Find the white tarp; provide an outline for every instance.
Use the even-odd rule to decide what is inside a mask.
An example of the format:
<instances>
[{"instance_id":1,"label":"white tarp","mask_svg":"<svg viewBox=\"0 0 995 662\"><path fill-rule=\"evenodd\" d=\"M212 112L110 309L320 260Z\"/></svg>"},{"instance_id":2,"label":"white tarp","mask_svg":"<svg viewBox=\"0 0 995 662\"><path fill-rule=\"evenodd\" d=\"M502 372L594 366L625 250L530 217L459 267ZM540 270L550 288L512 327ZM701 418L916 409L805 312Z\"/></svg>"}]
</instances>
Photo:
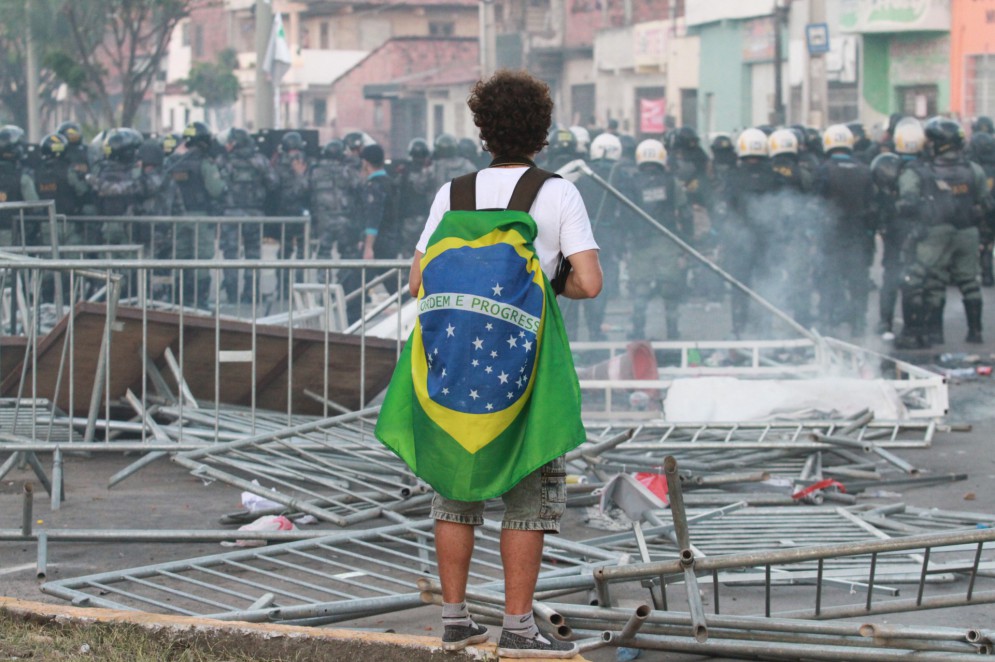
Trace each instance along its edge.
<instances>
[{"instance_id":1,"label":"white tarp","mask_svg":"<svg viewBox=\"0 0 995 662\"><path fill-rule=\"evenodd\" d=\"M804 418L812 416L817 412L847 417L869 408L877 420L903 420L908 417L906 409L894 388L883 379L868 380L852 378L827 378L796 380L754 380L726 377L675 379L667 392L664 402L664 415L666 420L673 423L759 421L778 418Z\"/></svg>"}]
</instances>

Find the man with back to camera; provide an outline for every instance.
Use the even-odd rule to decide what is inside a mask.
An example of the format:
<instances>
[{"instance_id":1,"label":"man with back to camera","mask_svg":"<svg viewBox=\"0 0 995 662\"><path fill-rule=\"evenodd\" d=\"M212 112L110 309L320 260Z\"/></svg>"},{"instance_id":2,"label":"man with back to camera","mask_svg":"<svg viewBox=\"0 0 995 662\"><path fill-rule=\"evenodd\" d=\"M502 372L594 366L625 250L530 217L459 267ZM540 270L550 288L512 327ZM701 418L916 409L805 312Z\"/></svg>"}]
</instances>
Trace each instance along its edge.
<instances>
[{"instance_id":1,"label":"man with back to camera","mask_svg":"<svg viewBox=\"0 0 995 662\"><path fill-rule=\"evenodd\" d=\"M564 465L562 455L526 476L502 496L506 509L502 525L501 552L505 577L505 615L497 654L506 658L570 658L579 651L576 644L553 640L540 633L533 619L533 596L540 566L545 531L556 533L565 508ZM468 104L487 150L495 157L489 167L477 173L475 209L507 209L511 195L523 173L532 172L533 158L545 145L553 107L548 87L525 72L501 70L488 80L474 85ZM562 281L562 295L575 300L597 296L603 284L597 249L584 205L574 185L555 177L544 182L529 211L538 229L533 247L545 276L553 281L561 257L567 257L572 268ZM484 501L458 501L436 494L431 513L436 522L436 547L443 598L443 649L455 651L487 640L487 630L471 620L465 602L466 586L474 543L474 527L483 523ZM444 185L436 196L412 263L409 289L416 296L422 287L422 258L444 214L450 209L451 185Z\"/></svg>"}]
</instances>

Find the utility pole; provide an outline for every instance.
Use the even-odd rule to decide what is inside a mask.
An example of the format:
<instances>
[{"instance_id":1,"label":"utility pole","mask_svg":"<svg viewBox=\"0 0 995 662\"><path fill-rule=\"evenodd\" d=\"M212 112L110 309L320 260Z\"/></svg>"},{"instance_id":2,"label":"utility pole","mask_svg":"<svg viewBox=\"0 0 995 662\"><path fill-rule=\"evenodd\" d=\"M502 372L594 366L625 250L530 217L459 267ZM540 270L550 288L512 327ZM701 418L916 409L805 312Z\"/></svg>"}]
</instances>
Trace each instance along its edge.
<instances>
[{"instance_id":1,"label":"utility pole","mask_svg":"<svg viewBox=\"0 0 995 662\"><path fill-rule=\"evenodd\" d=\"M480 77L484 81L491 76L496 69L496 42L495 11L494 0L481 0L479 7L480 31L479 40L480 62Z\"/></svg>"},{"instance_id":2,"label":"utility pole","mask_svg":"<svg viewBox=\"0 0 995 662\"><path fill-rule=\"evenodd\" d=\"M775 0L773 16L774 60L775 85L774 108L770 123L775 126L784 125L786 116L783 89L783 49L782 28L787 25L787 20L790 9L790 4L782 5L780 0ZM791 0L786 0L787 4Z\"/></svg>"},{"instance_id":3,"label":"utility pole","mask_svg":"<svg viewBox=\"0 0 995 662\"><path fill-rule=\"evenodd\" d=\"M24 0L24 7L25 22L26 74L27 112L27 131L29 143L38 143L41 137L38 98L38 71L33 38L33 33L30 6L30 0Z\"/></svg>"},{"instance_id":4,"label":"utility pole","mask_svg":"<svg viewBox=\"0 0 995 662\"><path fill-rule=\"evenodd\" d=\"M270 0L255 0L255 35L256 57L255 86L255 120L254 127L256 131L266 128L274 128L274 94L272 82L269 76L263 69L268 49L273 20L273 12Z\"/></svg>"},{"instance_id":5,"label":"utility pole","mask_svg":"<svg viewBox=\"0 0 995 662\"><path fill-rule=\"evenodd\" d=\"M823 127L828 124L828 87L826 70L825 55L820 53L814 54L809 52L809 115L808 122L810 126ZM810 0L809 13L809 24L826 24L826 15L825 0Z\"/></svg>"}]
</instances>

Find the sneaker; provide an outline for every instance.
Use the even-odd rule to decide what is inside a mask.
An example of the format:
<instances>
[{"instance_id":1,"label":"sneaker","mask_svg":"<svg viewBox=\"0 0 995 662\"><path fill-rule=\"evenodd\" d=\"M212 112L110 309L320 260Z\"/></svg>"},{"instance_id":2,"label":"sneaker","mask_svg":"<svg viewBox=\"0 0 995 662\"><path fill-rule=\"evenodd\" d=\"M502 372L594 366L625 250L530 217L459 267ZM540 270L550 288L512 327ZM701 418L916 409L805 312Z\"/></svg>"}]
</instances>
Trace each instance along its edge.
<instances>
[{"instance_id":1,"label":"sneaker","mask_svg":"<svg viewBox=\"0 0 995 662\"><path fill-rule=\"evenodd\" d=\"M486 642L488 638L488 632L487 628L474 623L468 626L460 625L449 625L445 626L442 638L442 646L444 651L459 651L470 645L478 644Z\"/></svg>"},{"instance_id":2,"label":"sneaker","mask_svg":"<svg viewBox=\"0 0 995 662\"><path fill-rule=\"evenodd\" d=\"M528 638L503 630L497 650L498 656L516 659L530 658L568 659L580 653L577 643L558 641L545 636L540 632L535 638Z\"/></svg>"}]
</instances>

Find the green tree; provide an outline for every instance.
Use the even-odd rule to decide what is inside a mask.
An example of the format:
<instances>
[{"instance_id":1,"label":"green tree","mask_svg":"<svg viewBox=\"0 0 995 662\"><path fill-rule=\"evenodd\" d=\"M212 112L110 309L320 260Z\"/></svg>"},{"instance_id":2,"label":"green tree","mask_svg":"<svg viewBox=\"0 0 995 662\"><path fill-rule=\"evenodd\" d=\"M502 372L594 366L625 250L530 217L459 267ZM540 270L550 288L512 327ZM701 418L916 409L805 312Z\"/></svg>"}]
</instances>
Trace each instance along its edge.
<instances>
[{"instance_id":1,"label":"green tree","mask_svg":"<svg viewBox=\"0 0 995 662\"><path fill-rule=\"evenodd\" d=\"M197 62L192 65L189 77L183 81L189 93L197 95L205 108L214 110L229 106L237 101L239 93L239 84L238 79L233 72L238 66L236 52L232 49L225 49L219 53L216 62Z\"/></svg>"},{"instance_id":2,"label":"green tree","mask_svg":"<svg viewBox=\"0 0 995 662\"><path fill-rule=\"evenodd\" d=\"M87 108L95 121L104 126L131 125L159 71L162 60L166 56L172 31L195 7L213 0L61 0L59 10L53 17L64 24L68 37L46 55L44 62Z\"/></svg>"},{"instance_id":3,"label":"green tree","mask_svg":"<svg viewBox=\"0 0 995 662\"><path fill-rule=\"evenodd\" d=\"M0 0L0 111L2 123L13 123L26 128L28 123L27 112L26 45L26 28L30 19L37 60L42 63L50 50L50 45L59 42L65 35L58 24L50 20L53 13L64 0ZM59 84L50 71L42 67L39 80L40 110L43 117L54 109L56 102L55 98Z\"/></svg>"}]
</instances>

